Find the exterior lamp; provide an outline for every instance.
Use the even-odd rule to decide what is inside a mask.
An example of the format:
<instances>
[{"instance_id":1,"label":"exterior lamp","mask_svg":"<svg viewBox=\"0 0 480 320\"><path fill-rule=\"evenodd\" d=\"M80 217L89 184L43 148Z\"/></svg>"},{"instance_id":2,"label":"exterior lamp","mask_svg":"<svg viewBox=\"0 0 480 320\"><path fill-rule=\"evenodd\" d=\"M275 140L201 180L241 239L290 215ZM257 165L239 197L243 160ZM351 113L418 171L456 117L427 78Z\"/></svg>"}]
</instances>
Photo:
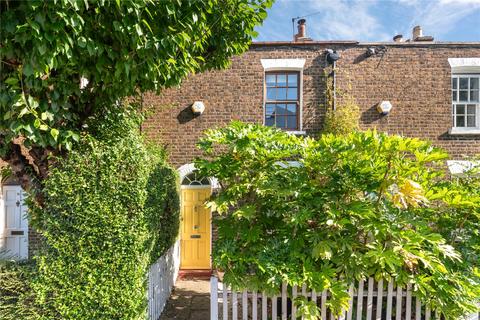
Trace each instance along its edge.
<instances>
[{"instance_id":1,"label":"exterior lamp","mask_svg":"<svg viewBox=\"0 0 480 320\"><path fill-rule=\"evenodd\" d=\"M390 112L393 106L392 105L390 102L391 101L381 101L381 102L377 104L377 110L380 114L384 115L388 115Z\"/></svg>"},{"instance_id":2,"label":"exterior lamp","mask_svg":"<svg viewBox=\"0 0 480 320\"><path fill-rule=\"evenodd\" d=\"M203 102L201 101L196 101L191 105L191 109L194 115L198 116L202 114L204 112L205 108L205 106Z\"/></svg>"}]
</instances>

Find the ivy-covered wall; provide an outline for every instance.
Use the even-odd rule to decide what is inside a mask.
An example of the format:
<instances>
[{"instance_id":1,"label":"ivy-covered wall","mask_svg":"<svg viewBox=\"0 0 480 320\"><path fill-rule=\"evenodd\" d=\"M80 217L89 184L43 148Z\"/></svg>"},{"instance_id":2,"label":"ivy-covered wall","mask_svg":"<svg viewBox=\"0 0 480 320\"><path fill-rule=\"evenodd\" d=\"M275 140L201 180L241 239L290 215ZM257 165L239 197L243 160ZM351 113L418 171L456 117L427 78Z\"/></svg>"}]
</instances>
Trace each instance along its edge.
<instances>
[{"instance_id":1,"label":"ivy-covered wall","mask_svg":"<svg viewBox=\"0 0 480 320\"><path fill-rule=\"evenodd\" d=\"M146 308L146 282L149 265L158 259L177 239L179 224L179 203L176 171L166 163L164 151L159 148L145 145L138 129L140 125L136 116L124 115L119 119L99 125L95 138L87 136L67 157L56 164L45 183L43 208L39 208L30 203L32 226L43 236L45 245L34 259L33 269L26 277L11 276L12 282L21 279L33 294L26 299L15 298L15 291L0 297L0 319L12 319L12 310L17 312L21 319L144 319ZM18 303L12 308L10 301L30 301L28 308L34 308L36 314L22 315L25 304ZM23 297L23 293L18 291L18 297ZM24 275L18 272L12 275Z\"/></svg>"}]
</instances>

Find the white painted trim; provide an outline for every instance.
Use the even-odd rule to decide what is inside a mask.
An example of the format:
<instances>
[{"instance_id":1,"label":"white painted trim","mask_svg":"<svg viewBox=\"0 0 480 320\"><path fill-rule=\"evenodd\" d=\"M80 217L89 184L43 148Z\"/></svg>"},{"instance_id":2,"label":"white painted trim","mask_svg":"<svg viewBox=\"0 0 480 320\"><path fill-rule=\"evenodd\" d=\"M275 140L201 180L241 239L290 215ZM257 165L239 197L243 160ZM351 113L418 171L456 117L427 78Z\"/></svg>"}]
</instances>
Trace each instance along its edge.
<instances>
[{"instance_id":1,"label":"white painted trim","mask_svg":"<svg viewBox=\"0 0 480 320\"><path fill-rule=\"evenodd\" d=\"M473 127L470 128L466 127L453 127L449 130L449 134L452 135L480 135L480 129Z\"/></svg>"},{"instance_id":2,"label":"white painted trim","mask_svg":"<svg viewBox=\"0 0 480 320\"><path fill-rule=\"evenodd\" d=\"M196 170L194 163L191 163L180 166L177 170L180 178L180 184L186 176L190 174ZM213 190L219 188L218 180L216 178L212 177L208 177L208 179Z\"/></svg>"},{"instance_id":3,"label":"white painted trim","mask_svg":"<svg viewBox=\"0 0 480 320\"><path fill-rule=\"evenodd\" d=\"M306 135L306 131L284 131L288 134L297 135Z\"/></svg>"},{"instance_id":4,"label":"white painted trim","mask_svg":"<svg viewBox=\"0 0 480 320\"><path fill-rule=\"evenodd\" d=\"M480 58L478 57L476 58L448 58L448 61L452 70L452 73L479 73L480 71Z\"/></svg>"},{"instance_id":5,"label":"white painted trim","mask_svg":"<svg viewBox=\"0 0 480 320\"><path fill-rule=\"evenodd\" d=\"M210 185L181 185L180 188L183 189L212 189L212 186Z\"/></svg>"},{"instance_id":6,"label":"white painted trim","mask_svg":"<svg viewBox=\"0 0 480 320\"><path fill-rule=\"evenodd\" d=\"M261 59L261 63L265 71L292 70L296 70L298 71L303 70L304 65L306 60L304 59Z\"/></svg>"},{"instance_id":7,"label":"white painted trim","mask_svg":"<svg viewBox=\"0 0 480 320\"><path fill-rule=\"evenodd\" d=\"M463 173L472 169L479 165L479 161L458 160L447 160L447 165L449 170L452 175L462 175Z\"/></svg>"}]
</instances>

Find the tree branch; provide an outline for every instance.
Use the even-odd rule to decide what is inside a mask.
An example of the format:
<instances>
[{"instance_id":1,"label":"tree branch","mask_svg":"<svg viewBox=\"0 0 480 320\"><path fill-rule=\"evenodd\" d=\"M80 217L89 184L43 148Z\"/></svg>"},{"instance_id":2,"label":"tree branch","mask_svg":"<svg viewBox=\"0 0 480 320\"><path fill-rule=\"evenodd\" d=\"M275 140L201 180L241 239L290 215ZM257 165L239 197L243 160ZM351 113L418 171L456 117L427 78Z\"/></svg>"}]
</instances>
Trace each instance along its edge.
<instances>
[{"instance_id":1,"label":"tree branch","mask_svg":"<svg viewBox=\"0 0 480 320\"><path fill-rule=\"evenodd\" d=\"M4 137L0 136L0 144L4 145L5 154L2 155L2 159L8 163L14 175L24 190L27 191L34 196L37 202L41 205L43 204L43 200L40 175L36 172L34 167L28 160L26 156L22 153L21 146L13 142L9 142L5 143Z\"/></svg>"}]
</instances>

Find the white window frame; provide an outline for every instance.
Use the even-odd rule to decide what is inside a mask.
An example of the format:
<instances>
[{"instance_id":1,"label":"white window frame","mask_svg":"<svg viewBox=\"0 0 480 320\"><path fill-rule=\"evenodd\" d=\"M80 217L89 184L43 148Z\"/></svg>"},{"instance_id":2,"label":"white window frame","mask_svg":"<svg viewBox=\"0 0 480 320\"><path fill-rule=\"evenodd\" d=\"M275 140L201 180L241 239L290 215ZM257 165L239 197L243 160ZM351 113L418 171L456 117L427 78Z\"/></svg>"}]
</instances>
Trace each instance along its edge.
<instances>
[{"instance_id":1,"label":"white window frame","mask_svg":"<svg viewBox=\"0 0 480 320\"><path fill-rule=\"evenodd\" d=\"M292 131L285 131L285 133L302 135L307 133L303 129L303 72L305 61L305 59L261 59L261 63L263 67L264 71L263 76L263 109L263 125L265 125L266 109L266 73L268 72L275 71L279 72L284 71L286 72L291 71L295 71L299 72L299 116L299 126L298 130Z\"/></svg>"},{"instance_id":2,"label":"white window frame","mask_svg":"<svg viewBox=\"0 0 480 320\"><path fill-rule=\"evenodd\" d=\"M480 74L452 74L452 83L454 79L457 81L456 100L453 100L453 85L452 88L452 133L475 134L480 134L480 98L476 101L471 101L470 95L472 90L470 84L472 78L478 79L479 84L480 82ZM456 105L461 105L465 106L465 126L459 127L456 126ZM467 93L467 101L463 101L459 100L460 92L460 78L467 78L468 80ZM467 127L467 118L468 110L467 106L472 106L471 105L475 106L475 127ZM476 89L480 96L480 88Z\"/></svg>"},{"instance_id":3,"label":"white window frame","mask_svg":"<svg viewBox=\"0 0 480 320\"><path fill-rule=\"evenodd\" d=\"M480 58L449 58L448 61L451 67L451 80L450 84L451 98L452 126L448 133L455 135L467 135L471 134L476 135L480 135L480 101L470 101L470 78L478 78L480 83ZM456 127L456 105L465 105L465 114L468 114L467 105L475 105L475 127ZM468 101L460 101L459 98L460 87L459 78L469 78L467 94ZM457 79L456 100L453 100L453 87L452 85L453 79ZM479 89L479 96L480 94L480 87Z\"/></svg>"}]
</instances>

